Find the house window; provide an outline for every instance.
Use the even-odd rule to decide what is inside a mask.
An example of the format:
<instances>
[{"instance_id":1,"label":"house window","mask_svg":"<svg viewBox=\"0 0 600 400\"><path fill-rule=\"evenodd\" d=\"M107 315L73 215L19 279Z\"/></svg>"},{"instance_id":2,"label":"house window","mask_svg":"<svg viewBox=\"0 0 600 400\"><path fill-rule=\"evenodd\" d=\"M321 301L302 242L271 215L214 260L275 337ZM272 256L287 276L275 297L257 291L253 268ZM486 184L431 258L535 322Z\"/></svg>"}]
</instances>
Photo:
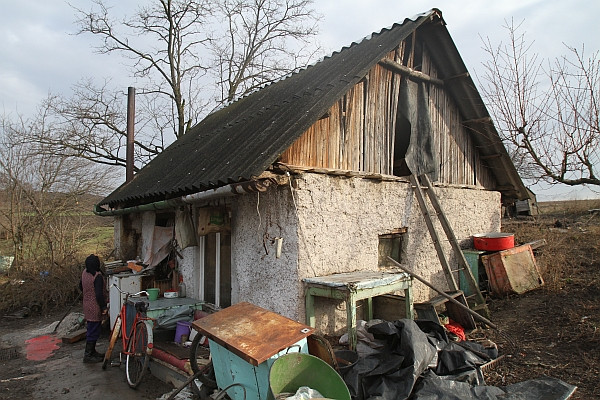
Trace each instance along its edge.
<instances>
[{"instance_id":1,"label":"house window","mask_svg":"<svg viewBox=\"0 0 600 400\"><path fill-rule=\"evenodd\" d=\"M201 238L201 267L200 296L204 301L215 304L217 306L223 308L231 305L231 236L230 232L217 232L207 234Z\"/></svg>"},{"instance_id":2,"label":"house window","mask_svg":"<svg viewBox=\"0 0 600 400\"><path fill-rule=\"evenodd\" d=\"M389 257L402 264L403 256L405 249L406 235L407 228L398 228L389 233L379 235L379 243L378 247L379 257L379 267L384 268L395 267L394 263L387 258Z\"/></svg>"}]
</instances>

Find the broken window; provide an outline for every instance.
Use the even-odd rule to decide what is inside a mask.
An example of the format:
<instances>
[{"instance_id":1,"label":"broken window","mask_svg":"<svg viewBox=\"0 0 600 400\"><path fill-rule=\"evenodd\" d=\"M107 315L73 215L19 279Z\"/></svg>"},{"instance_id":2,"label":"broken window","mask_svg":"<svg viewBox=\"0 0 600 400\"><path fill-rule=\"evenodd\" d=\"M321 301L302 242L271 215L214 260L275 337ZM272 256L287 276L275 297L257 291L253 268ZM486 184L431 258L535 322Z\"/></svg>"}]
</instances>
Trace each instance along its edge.
<instances>
[{"instance_id":1,"label":"broken window","mask_svg":"<svg viewBox=\"0 0 600 400\"><path fill-rule=\"evenodd\" d=\"M378 264L380 268L384 268L395 267L394 263L387 258L390 257L394 260L400 263L403 261L403 256L405 248L406 236L407 228L399 228L385 234L379 235L379 244L378 246L379 260Z\"/></svg>"}]
</instances>

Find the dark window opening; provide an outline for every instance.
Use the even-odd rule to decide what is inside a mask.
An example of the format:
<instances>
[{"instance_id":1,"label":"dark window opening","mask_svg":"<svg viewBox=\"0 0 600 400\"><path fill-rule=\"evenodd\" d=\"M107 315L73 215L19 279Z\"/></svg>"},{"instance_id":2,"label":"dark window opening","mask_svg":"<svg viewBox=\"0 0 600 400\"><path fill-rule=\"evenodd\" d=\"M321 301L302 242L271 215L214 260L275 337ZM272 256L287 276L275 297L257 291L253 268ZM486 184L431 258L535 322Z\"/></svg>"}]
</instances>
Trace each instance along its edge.
<instances>
[{"instance_id":1,"label":"dark window opening","mask_svg":"<svg viewBox=\"0 0 600 400\"><path fill-rule=\"evenodd\" d=\"M411 173L407 165L405 158L409 146L411 133L411 125L409 120L398 110L396 117L396 124L394 140L393 171L393 175L398 176L409 176Z\"/></svg>"},{"instance_id":2,"label":"dark window opening","mask_svg":"<svg viewBox=\"0 0 600 400\"><path fill-rule=\"evenodd\" d=\"M396 267L394 263L387 258L389 257L401 264L404 258L406 242L406 236L407 228L398 228L389 233L379 235L379 244L378 246L379 260L378 264L380 268Z\"/></svg>"},{"instance_id":3,"label":"dark window opening","mask_svg":"<svg viewBox=\"0 0 600 400\"><path fill-rule=\"evenodd\" d=\"M166 227L173 226L174 224L175 217L175 213L171 212L163 212L159 213L156 213L155 218L155 226Z\"/></svg>"}]
</instances>

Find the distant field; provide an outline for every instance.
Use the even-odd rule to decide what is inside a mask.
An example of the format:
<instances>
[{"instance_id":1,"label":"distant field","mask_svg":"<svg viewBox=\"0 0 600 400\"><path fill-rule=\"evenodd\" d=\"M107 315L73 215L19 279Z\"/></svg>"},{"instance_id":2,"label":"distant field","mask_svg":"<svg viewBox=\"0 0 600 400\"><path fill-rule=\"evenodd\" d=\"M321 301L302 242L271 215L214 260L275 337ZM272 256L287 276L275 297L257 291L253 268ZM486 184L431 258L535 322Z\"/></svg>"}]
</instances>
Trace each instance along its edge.
<instances>
[{"instance_id":1,"label":"distant field","mask_svg":"<svg viewBox=\"0 0 600 400\"><path fill-rule=\"evenodd\" d=\"M77 251L78 257L83 257L93 253L101 255L110 253L113 247L113 218L96 216L90 211L92 207L91 205L82 212L80 211L72 215L74 217L79 217L83 225L83 229L78 236L79 243ZM9 235L9 230L0 230L0 255L13 255L13 243Z\"/></svg>"},{"instance_id":2,"label":"distant field","mask_svg":"<svg viewBox=\"0 0 600 400\"><path fill-rule=\"evenodd\" d=\"M576 200L560 201L538 202L540 213L544 214L565 213L563 212L572 213L581 213L586 212L592 209L600 209L600 199L596 199L592 200Z\"/></svg>"}]
</instances>

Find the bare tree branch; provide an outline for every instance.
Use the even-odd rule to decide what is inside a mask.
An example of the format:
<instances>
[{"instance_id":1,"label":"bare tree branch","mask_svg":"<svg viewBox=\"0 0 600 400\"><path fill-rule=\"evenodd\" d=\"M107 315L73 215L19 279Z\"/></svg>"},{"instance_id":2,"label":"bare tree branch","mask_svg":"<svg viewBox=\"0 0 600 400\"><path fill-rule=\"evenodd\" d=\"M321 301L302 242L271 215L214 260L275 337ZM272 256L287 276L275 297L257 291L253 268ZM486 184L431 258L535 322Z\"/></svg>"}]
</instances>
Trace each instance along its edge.
<instances>
[{"instance_id":1,"label":"bare tree branch","mask_svg":"<svg viewBox=\"0 0 600 400\"><path fill-rule=\"evenodd\" d=\"M199 0L155 0L151 5L140 7L134 15L118 22L111 18L111 10L103 0L92 0L98 10L88 12L77 9L79 34L90 33L101 38L101 43L95 50L103 55L117 53L129 59L134 76L146 79L147 92L167 96L172 103L174 112L173 116L175 137L179 137L185 134L187 128L194 123L197 116L190 103L189 98L194 96L183 92L188 82L197 80L206 74L208 67L198 55L205 52L205 46L212 40L205 26L212 13L211 1ZM167 86L168 90L163 89L163 85Z\"/></svg>"},{"instance_id":2,"label":"bare tree branch","mask_svg":"<svg viewBox=\"0 0 600 400\"><path fill-rule=\"evenodd\" d=\"M308 63L319 49L313 42L318 19L310 8L312 0L167 0L152 0L128 16L115 18L116 11L108 5L109 0L92 0L91 11L74 8L77 18L78 34L91 34L99 39L95 51L103 55L124 57L136 82L135 170L141 168L175 139L182 136L210 110L273 81L295 69L301 63ZM126 97L124 88L112 89L109 80L99 84L88 78L76 84L70 97L49 96L43 105L59 128L49 132L31 130L25 139L28 143L37 143L37 151L69 157L76 156L102 165L125 166L126 128Z\"/></svg>"},{"instance_id":3,"label":"bare tree branch","mask_svg":"<svg viewBox=\"0 0 600 400\"><path fill-rule=\"evenodd\" d=\"M21 118L16 121L6 116L2 118L0 137L0 196L2 203L0 210L0 226L12 242L17 264L26 259L40 261L38 265L46 265L49 270L71 256L77 249L78 240L72 234L80 231L82 222L81 214L90 210L82 210L79 200L84 196L103 193L112 185L110 171L80 157L55 154L44 148L42 144L23 141L23 137L42 136L51 136L58 127L47 107L41 107L35 118L30 120Z\"/></svg>"},{"instance_id":4,"label":"bare tree branch","mask_svg":"<svg viewBox=\"0 0 600 400\"><path fill-rule=\"evenodd\" d=\"M484 64L483 93L498 125L499 130L512 155L519 170L524 177L569 185L600 185L596 170L600 167L600 131L599 127L600 79L600 62L598 51L589 58L584 57L584 50L566 46L567 54L548 63L548 67L544 68L544 63L533 50L533 42L526 42L525 33L520 32L522 23L517 25L512 21L504 26L509 34L509 43L494 46L488 37L483 43L489 58Z\"/></svg>"},{"instance_id":5,"label":"bare tree branch","mask_svg":"<svg viewBox=\"0 0 600 400\"><path fill-rule=\"evenodd\" d=\"M214 70L220 72L217 77L221 90L220 103L230 102L282 77L309 62L320 49L313 41L318 32L317 25L320 18L310 7L313 1L307 0L225 0L220 2L218 10L228 31L214 41L212 46L216 64Z\"/></svg>"}]
</instances>

